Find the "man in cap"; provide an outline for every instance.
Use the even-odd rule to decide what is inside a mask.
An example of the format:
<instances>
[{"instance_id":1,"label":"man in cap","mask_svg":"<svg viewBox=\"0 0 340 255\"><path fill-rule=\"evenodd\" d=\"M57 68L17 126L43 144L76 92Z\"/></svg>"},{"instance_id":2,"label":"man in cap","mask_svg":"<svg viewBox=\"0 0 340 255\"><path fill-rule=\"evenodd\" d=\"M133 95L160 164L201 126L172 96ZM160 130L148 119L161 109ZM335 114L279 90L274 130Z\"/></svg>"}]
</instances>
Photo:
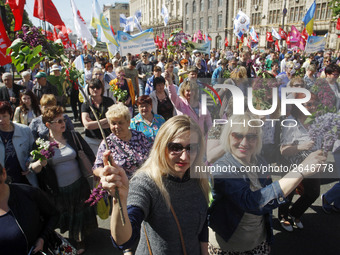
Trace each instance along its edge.
<instances>
[{"instance_id":1,"label":"man in cap","mask_svg":"<svg viewBox=\"0 0 340 255\"><path fill-rule=\"evenodd\" d=\"M37 82L33 87L32 92L37 96L39 101L44 94L52 94L56 96L57 97L58 95L58 91L56 87L48 82L47 80L47 76L45 72L38 72L36 76L37 80Z\"/></svg>"},{"instance_id":2,"label":"man in cap","mask_svg":"<svg viewBox=\"0 0 340 255\"><path fill-rule=\"evenodd\" d=\"M13 81L13 75L10 73L6 72L2 75L2 79L5 86L0 87L0 101L9 101L12 107L15 109L15 107L19 105L19 98L20 90L24 89L24 87L16 84Z\"/></svg>"}]
</instances>

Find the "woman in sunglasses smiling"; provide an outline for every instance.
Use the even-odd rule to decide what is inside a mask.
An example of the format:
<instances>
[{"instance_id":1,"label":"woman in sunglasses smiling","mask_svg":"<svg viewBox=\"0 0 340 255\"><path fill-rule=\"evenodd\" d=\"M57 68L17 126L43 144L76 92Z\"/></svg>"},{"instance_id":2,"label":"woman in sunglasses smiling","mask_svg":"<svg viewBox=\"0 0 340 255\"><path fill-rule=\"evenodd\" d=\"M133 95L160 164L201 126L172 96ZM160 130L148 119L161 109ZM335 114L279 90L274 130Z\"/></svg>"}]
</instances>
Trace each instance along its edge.
<instances>
[{"instance_id":1,"label":"woman in sunglasses smiling","mask_svg":"<svg viewBox=\"0 0 340 255\"><path fill-rule=\"evenodd\" d=\"M273 209L277 208L280 204L285 203L285 197L293 191L302 179L309 176L314 173L306 172L291 172L287 174L280 180L272 183L271 178L265 174L265 171L261 172L263 166L267 166L266 162L259 156L262 145L262 129L260 124L253 120L259 117L247 112L243 115L234 115L230 118L228 123L236 123L232 125L228 124L225 126L221 136L221 144L226 152L215 164L215 169L225 167L225 169L232 169L214 173L213 199L209 213L209 224L210 228L209 239L209 254L213 255L218 254L269 254L270 250L270 245L273 236L271 218ZM326 159L320 150L311 154L306 160L302 162L303 170L309 164L321 163ZM240 123L251 121L254 127L244 126Z\"/></svg>"},{"instance_id":2,"label":"woman in sunglasses smiling","mask_svg":"<svg viewBox=\"0 0 340 255\"><path fill-rule=\"evenodd\" d=\"M129 182L124 170L116 165L107 166L108 153L104 153L104 168L100 171L102 186L114 196L116 187L118 187L126 222L123 227L119 213L119 206L117 201L114 197L111 220L111 233L116 246L121 249L131 246L141 232L136 254L157 254L183 254L184 248L188 254L207 254L208 229L206 219L209 187L208 180L202 173L196 178L190 178L190 166L202 165L203 145L203 138L199 126L187 116L174 116L163 124L156 138L148 159ZM183 242L180 241L183 236Z\"/></svg>"}]
</instances>

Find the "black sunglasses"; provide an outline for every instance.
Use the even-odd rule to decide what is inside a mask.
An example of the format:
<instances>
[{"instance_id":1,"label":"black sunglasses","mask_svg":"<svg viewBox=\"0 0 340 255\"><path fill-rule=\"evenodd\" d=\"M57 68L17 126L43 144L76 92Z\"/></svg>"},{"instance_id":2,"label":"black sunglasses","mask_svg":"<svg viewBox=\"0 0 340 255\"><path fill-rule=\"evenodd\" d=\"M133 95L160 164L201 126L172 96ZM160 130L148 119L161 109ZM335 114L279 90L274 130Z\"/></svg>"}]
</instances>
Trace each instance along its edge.
<instances>
[{"instance_id":1,"label":"black sunglasses","mask_svg":"<svg viewBox=\"0 0 340 255\"><path fill-rule=\"evenodd\" d=\"M89 88L94 89L101 89L101 86L89 86Z\"/></svg>"},{"instance_id":2,"label":"black sunglasses","mask_svg":"<svg viewBox=\"0 0 340 255\"><path fill-rule=\"evenodd\" d=\"M189 153L192 154L197 153L199 145L197 144L190 144L184 147L182 144L178 143L169 143L167 146L170 153L177 154L182 154L183 150L185 150Z\"/></svg>"},{"instance_id":3,"label":"black sunglasses","mask_svg":"<svg viewBox=\"0 0 340 255\"><path fill-rule=\"evenodd\" d=\"M56 123L61 124L65 122L65 119L60 119L56 121L52 121L49 123L53 123L51 124Z\"/></svg>"},{"instance_id":4,"label":"black sunglasses","mask_svg":"<svg viewBox=\"0 0 340 255\"><path fill-rule=\"evenodd\" d=\"M257 134L248 134L244 135L240 133L235 132L231 132L233 133L231 134L233 138L239 142L241 142L244 138L245 137L248 142L255 142L257 140L258 136Z\"/></svg>"}]
</instances>

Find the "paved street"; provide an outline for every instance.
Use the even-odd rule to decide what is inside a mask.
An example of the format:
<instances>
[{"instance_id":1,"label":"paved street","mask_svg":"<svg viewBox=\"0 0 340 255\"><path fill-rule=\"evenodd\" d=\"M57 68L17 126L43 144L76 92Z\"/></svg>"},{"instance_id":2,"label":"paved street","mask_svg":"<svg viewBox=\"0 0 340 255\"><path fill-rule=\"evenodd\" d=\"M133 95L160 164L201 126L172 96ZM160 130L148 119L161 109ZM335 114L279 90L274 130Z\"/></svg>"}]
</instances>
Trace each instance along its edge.
<instances>
[{"instance_id":1,"label":"paved street","mask_svg":"<svg viewBox=\"0 0 340 255\"><path fill-rule=\"evenodd\" d=\"M272 250L272 255L299 255L304 254L321 255L335 255L340 254L340 248L338 243L340 240L340 214L333 213L329 215L327 215L322 211L320 198L319 197L303 216L302 221L304 226L304 230L295 229L291 233L284 231L281 227L277 218L277 210L274 211L274 232L275 238ZM110 238L109 223L109 219L102 221L98 217L99 229L92 234L88 242L86 255L114 255L123 254L112 246ZM333 180L322 180L321 193L324 193L334 185L335 181ZM76 130L81 133L83 132L83 128L79 122L75 124ZM67 114L72 118L72 114L68 109ZM279 178L274 176L274 180Z\"/></svg>"}]
</instances>

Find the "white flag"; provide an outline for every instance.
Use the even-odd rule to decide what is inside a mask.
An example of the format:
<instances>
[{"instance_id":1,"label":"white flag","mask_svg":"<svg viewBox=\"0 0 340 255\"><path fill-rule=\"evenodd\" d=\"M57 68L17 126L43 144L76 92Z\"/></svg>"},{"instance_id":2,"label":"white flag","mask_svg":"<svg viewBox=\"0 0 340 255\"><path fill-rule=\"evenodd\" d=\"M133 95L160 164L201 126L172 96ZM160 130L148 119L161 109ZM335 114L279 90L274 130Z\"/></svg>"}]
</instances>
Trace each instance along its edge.
<instances>
[{"instance_id":1,"label":"white flag","mask_svg":"<svg viewBox=\"0 0 340 255\"><path fill-rule=\"evenodd\" d=\"M164 26L168 26L167 25L169 18L169 14L167 9L164 3L161 10L161 15L164 19Z\"/></svg>"},{"instance_id":2,"label":"white flag","mask_svg":"<svg viewBox=\"0 0 340 255\"><path fill-rule=\"evenodd\" d=\"M234 20L234 34L240 39L244 33L245 33L249 30L250 20L248 16L244 13L241 11L240 10Z\"/></svg>"},{"instance_id":3,"label":"white flag","mask_svg":"<svg viewBox=\"0 0 340 255\"><path fill-rule=\"evenodd\" d=\"M257 35L253 26L250 30L250 33L249 31L252 40L255 42L259 42L258 41Z\"/></svg>"},{"instance_id":4,"label":"white flag","mask_svg":"<svg viewBox=\"0 0 340 255\"><path fill-rule=\"evenodd\" d=\"M276 30L272 27L272 36L276 38L277 40L281 40L281 37Z\"/></svg>"},{"instance_id":5,"label":"white flag","mask_svg":"<svg viewBox=\"0 0 340 255\"><path fill-rule=\"evenodd\" d=\"M89 30L86 25L86 23L82 17L74 2L74 0L69 0L71 1L72 11L73 9L74 22L76 33L79 38L83 38L93 47L97 46L96 45L96 41Z\"/></svg>"}]
</instances>

